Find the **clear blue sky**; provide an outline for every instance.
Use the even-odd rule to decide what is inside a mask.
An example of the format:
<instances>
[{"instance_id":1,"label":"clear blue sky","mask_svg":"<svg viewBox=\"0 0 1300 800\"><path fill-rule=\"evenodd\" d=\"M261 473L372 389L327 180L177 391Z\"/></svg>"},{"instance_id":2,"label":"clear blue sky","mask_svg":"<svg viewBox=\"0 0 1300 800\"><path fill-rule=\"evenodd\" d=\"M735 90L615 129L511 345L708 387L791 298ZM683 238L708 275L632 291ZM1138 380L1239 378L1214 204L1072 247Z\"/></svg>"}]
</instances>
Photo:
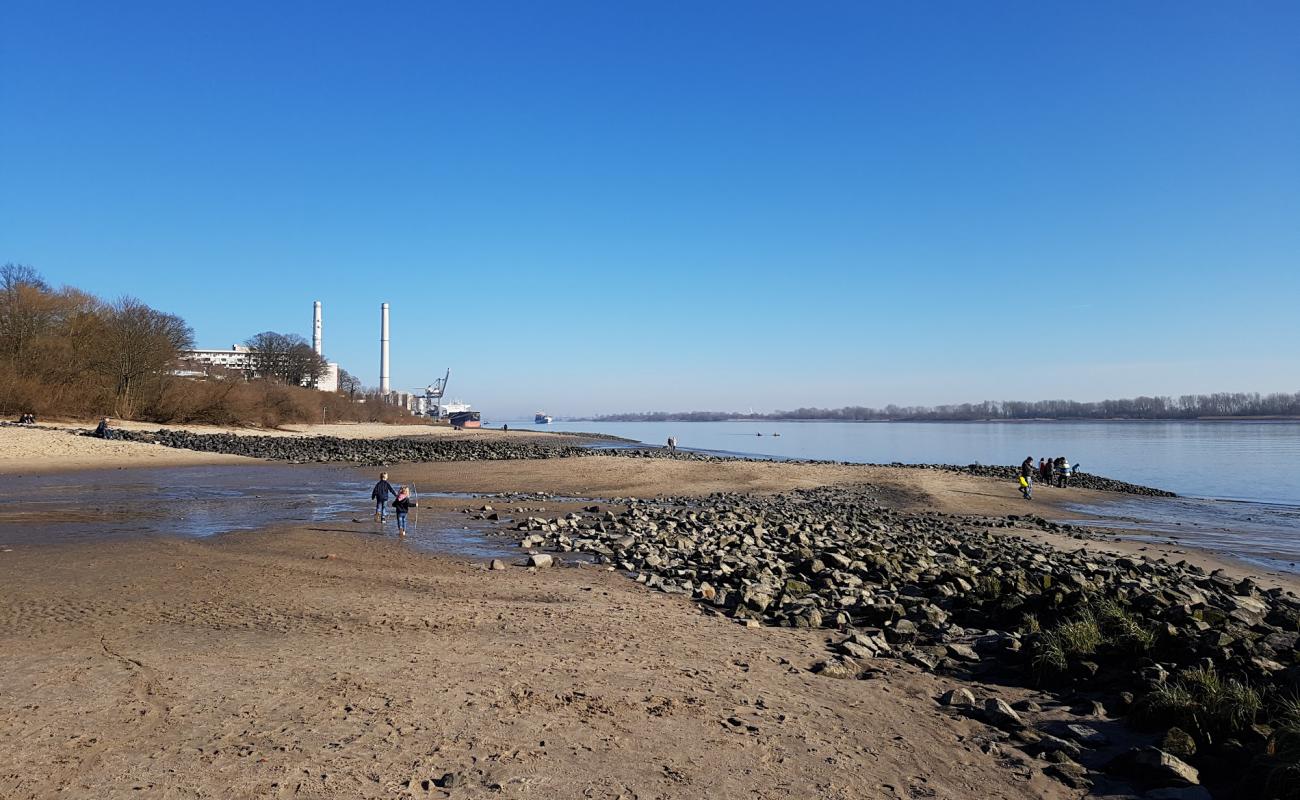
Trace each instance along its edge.
<instances>
[{"instance_id":1,"label":"clear blue sky","mask_svg":"<svg viewBox=\"0 0 1300 800\"><path fill-rule=\"evenodd\" d=\"M478 3L425 1L378 3L9 2L0 13L0 260L33 264L51 280L112 297L128 293L189 320L202 346L225 346L267 329L310 335L311 301L324 301L326 354L369 384L377 382L378 304L391 302L395 387L418 387L451 366L451 392L500 419L544 408L557 415L626 410L871 405L1300 388L1300 3L1207 2L548 2Z\"/></svg>"}]
</instances>

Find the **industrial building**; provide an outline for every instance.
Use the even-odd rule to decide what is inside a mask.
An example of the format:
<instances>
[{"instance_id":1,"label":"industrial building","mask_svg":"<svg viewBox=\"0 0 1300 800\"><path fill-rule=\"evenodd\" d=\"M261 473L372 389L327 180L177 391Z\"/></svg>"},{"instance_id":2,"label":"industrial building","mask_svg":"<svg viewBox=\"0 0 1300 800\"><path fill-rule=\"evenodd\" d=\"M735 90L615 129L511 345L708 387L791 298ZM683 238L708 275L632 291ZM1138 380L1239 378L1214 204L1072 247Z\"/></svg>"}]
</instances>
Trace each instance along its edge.
<instances>
[{"instance_id":1,"label":"industrial building","mask_svg":"<svg viewBox=\"0 0 1300 800\"><path fill-rule=\"evenodd\" d=\"M254 351L246 346L235 344L229 349L198 349L182 351L180 355L181 367L173 372L178 375L194 377L219 375L225 373L239 373L246 379L253 379L257 377ZM312 387L325 392L334 392L338 390L339 364L326 361L326 369ZM323 359L322 325L322 303L316 300L313 308L312 339L312 350ZM387 328L386 318L387 307L385 303L385 332ZM387 350L385 336L385 359Z\"/></svg>"}]
</instances>

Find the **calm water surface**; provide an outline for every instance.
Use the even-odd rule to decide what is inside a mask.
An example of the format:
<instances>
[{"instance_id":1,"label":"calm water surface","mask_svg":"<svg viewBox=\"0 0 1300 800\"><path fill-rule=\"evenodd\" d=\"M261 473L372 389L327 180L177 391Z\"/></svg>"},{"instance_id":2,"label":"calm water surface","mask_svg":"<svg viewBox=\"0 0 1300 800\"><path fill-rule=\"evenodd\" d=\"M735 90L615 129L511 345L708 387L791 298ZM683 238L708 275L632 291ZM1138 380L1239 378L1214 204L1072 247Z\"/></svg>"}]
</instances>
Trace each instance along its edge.
<instances>
[{"instance_id":1,"label":"calm water surface","mask_svg":"<svg viewBox=\"0 0 1300 800\"><path fill-rule=\"evenodd\" d=\"M1087 471L1190 496L1300 505L1300 422L1085 422L893 423L779 422L659 423L556 423L546 426L510 422L510 427L607 433L659 445L671 435L685 448L790 458L826 459L870 463L1018 464L1027 456L1064 456Z\"/></svg>"}]
</instances>

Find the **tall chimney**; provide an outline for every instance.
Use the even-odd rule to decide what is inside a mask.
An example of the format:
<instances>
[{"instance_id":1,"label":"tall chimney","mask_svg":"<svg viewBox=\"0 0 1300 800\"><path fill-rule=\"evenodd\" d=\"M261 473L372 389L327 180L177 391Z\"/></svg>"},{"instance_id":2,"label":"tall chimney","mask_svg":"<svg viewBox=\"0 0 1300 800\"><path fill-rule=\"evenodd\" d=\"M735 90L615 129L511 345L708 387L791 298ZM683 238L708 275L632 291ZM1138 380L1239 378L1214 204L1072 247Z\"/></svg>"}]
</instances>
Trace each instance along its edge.
<instances>
[{"instance_id":1,"label":"tall chimney","mask_svg":"<svg viewBox=\"0 0 1300 800\"><path fill-rule=\"evenodd\" d=\"M382 396L390 393L389 362L389 304L384 302L381 306L381 343L380 366L380 381L379 390Z\"/></svg>"},{"instance_id":2,"label":"tall chimney","mask_svg":"<svg viewBox=\"0 0 1300 800\"><path fill-rule=\"evenodd\" d=\"M315 301L314 308L312 345L314 352L319 356L323 356L322 341L322 305L320 301Z\"/></svg>"}]
</instances>

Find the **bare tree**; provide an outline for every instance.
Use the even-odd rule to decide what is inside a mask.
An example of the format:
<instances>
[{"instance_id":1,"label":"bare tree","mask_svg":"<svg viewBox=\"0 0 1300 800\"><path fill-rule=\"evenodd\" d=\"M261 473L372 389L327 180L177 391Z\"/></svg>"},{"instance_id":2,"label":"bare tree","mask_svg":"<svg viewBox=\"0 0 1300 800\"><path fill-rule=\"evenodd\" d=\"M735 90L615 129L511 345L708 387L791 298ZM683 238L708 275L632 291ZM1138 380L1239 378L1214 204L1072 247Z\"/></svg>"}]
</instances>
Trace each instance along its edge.
<instances>
[{"instance_id":1,"label":"bare tree","mask_svg":"<svg viewBox=\"0 0 1300 800\"><path fill-rule=\"evenodd\" d=\"M268 331L255 335L244 343L250 348L255 372L259 377L283 382L292 385L303 385L314 386L327 370L327 364L301 336Z\"/></svg>"},{"instance_id":2,"label":"bare tree","mask_svg":"<svg viewBox=\"0 0 1300 800\"><path fill-rule=\"evenodd\" d=\"M12 367L19 372L27 372L30 366L27 358L35 339L51 327L55 317L50 288L32 266L8 263L0 267L0 353L7 357Z\"/></svg>"},{"instance_id":3,"label":"bare tree","mask_svg":"<svg viewBox=\"0 0 1300 800\"><path fill-rule=\"evenodd\" d=\"M115 400L115 414L129 417L136 409L138 390L147 377L157 379L160 387L163 377L169 373L181 350L192 347L193 331L180 317L155 310L134 298L124 297L107 308L97 338L98 352L93 364L112 383Z\"/></svg>"},{"instance_id":4,"label":"bare tree","mask_svg":"<svg viewBox=\"0 0 1300 800\"><path fill-rule=\"evenodd\" d=\"M338 392L347 395L350 400L355 401L356 397L362 390L362 386L360 380L340 367L338 377Z\"/></svg>"}]
</instances>

